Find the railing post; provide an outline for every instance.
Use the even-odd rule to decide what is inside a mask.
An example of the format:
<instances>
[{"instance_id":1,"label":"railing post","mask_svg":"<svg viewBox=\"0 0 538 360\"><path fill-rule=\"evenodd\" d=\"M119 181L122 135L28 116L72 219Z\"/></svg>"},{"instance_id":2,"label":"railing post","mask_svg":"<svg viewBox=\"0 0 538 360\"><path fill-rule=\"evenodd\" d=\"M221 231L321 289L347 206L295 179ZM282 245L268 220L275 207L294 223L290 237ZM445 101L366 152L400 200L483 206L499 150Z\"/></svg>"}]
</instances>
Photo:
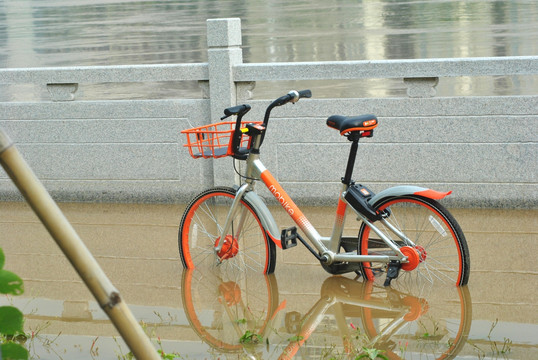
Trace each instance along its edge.
<instances>
[{"instance_id":1,"label":"railing post","mask_svg":"<svg viewBox=\"0 0 538 360\"><path fill-rule=\"evenodd\" d=\"M238 18L229 18L225 19L207 19L208 66L209 78L209 98L210 104L211 122L219 122L225 108L236 105L238 97L238 90L233 78L233 67L242 63L242 49L241 20ZM227 180L233 175L228 163L213 161L213 186L228 184ZM236 178L236 182L240 179Z\"/></svg>"},{"instance_id":2,"label":"railing post","mask_svg":"<svg viewBox=\"0 0 538 360\"><path fill-rule=\"evenodd\" d=\"M231 18L227 19L207 19L208 64L209 76L209 90L212 122L216 122L220 120L224 108L236 105L237 97L236 87L233 78L233 66L242 63L241 34L241 22L239 18Z\"/></svg>"}]
</instances>

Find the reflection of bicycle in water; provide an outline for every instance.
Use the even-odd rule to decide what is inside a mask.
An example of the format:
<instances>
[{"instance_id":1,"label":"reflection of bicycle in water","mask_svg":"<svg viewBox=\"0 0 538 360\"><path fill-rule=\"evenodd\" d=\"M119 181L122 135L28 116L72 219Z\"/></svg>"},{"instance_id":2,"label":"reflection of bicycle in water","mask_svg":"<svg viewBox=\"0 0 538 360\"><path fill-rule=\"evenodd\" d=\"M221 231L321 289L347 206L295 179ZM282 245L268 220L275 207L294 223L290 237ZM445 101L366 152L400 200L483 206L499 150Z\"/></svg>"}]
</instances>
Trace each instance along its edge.
<instances>
[{"instance_id":1,"label":"reflection of bicycle in water","mask_svg":"<svg viewBox=\"0 0 538 360\"><path fill-rule=\"evenodd\" d=\"M184 270L182 278L182 297L185 313L193 329L202 340L221 353L232 353L243 352L243 346L239 340L249 331L264 338L270 330L270 325L273 316L279 312L277 283L274 276L251 275L236 273L237 277L224 279L211 272L206 273L195 270Z\"/></svg>"},{"instance_id":2,"label":"reflection of bicycle in water","mask_svg":"<svg viewBox=\"0 0 538 360\"><path fill-rule=\"evenodd\" d=\"M244 273L238 273L237 279L222 279L213 274L203 274L194 270L186 270L183 274L182 294L185 312L193 329L202 340L220 354L242 354L249 358L269 359L316 358L333 351L337 358L353 358L365 348L379 349L388 359L452 359L459 353L466 342L471 326L471 301L467 287L451 287L424 299L389 288L376 286L371 282L364 283L340 276L327 278L322 285L319 299L304 316L287 308L285 300L280 302L275 276L252 275L249 279ZM328 343L328 337L335 343Z\"/></svg>"}]
</instances>

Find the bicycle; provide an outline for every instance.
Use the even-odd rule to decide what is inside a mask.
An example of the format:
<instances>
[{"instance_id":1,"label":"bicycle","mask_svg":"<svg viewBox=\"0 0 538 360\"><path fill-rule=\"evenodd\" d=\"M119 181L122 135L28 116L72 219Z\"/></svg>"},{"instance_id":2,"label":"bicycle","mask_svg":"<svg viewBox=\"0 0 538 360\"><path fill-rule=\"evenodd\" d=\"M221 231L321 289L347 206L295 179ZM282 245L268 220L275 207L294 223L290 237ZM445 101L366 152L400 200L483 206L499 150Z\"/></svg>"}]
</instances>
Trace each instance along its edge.
<instances>
[{"instance_id":1,"label":"bicycle","mask_svg":"<svg viewBox=\"0 0 538 360\"><path fill-rule=\"evenodd\" d=\"M292 91L275 100L267 107L263 121L252 122L242 121L243 116L252 108L247 104L226 108L221 121L233 115L237 117L235 121L225 121L181 131L188 136L186 146L193 158L219 158L229 156L246 162L246 169L243 174L238 173L244 181L240 186L211 188L197 195L186 208L179 227L178 242L181 261L185 268L205 268L215 271L255 271L267 274L274 273L276 260L276 245L285 251L301 243L315 256L325 270L332 274L355 272L369 281L382 281L385 286L390 286L392 280L400 277L398 284L405 278L405 283L423 284L446 283L461 286L468 283L470 268L469 252L465 237L459 225L449 211L438 202L450 194L416 186L404 185L388 188L376 194L366 187L351 180L360 139L372 137L379 120L373 115L346 116L336 115L328 117L326 124L352 142L336 210L336 215L331 236L323 238L260 160L260 150L269 124L270 114L273 108L311 97L311 90ZM255 190L255 183L262 182L297 225L280 231L269 209ZM353 210L358 220L362 221L357 237L342 236L348 207ZM298 226L307 240L297 231Z\"/></svg>"}]
</instances>

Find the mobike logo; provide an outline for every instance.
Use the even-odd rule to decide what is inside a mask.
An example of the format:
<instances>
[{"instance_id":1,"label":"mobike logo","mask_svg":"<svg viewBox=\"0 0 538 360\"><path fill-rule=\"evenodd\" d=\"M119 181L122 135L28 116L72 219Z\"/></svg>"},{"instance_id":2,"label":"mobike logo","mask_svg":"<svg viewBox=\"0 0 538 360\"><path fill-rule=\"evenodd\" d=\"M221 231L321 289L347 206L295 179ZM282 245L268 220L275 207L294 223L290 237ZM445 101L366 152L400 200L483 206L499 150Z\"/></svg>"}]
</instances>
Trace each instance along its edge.
<instances>
[{"instance_id":1,"label":"mobike logo","mask_svg":"<svg viewBox=\"0 0 538 360\"><path fill-rule=\"evenodd\" d=\"M374 119L372 120L370 120L363 122L363 127L367 127L372 126L376 124L376 120Z\"/></svg>"},{"instance_id":2,"label":"mobike logo","mask_svg":"<svg viewBox=\"0 0 538 360\"><path fill-rule=\"evenodd\" d=\"M294 211L289 202L280 193L274 185L270 185L269 189L271 192L289 214L292 215L294 214Z\"/></svg>"}]
</instances>

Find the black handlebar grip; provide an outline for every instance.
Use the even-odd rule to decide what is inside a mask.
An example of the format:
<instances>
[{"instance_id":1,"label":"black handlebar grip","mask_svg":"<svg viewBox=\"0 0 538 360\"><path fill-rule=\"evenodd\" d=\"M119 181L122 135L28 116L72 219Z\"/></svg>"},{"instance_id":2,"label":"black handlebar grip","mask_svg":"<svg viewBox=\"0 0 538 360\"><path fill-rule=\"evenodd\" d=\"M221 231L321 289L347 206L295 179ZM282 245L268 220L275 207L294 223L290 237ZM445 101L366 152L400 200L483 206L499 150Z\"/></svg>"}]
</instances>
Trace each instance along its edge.
<instances>
[{"instance_id":1,"label":"black handlebar grip","mask_svg":"<svg viewBox=\"0 0 538 360\"><path fill-rule=\"evenodd\" d=\"M287 94L283 96L282 96L275 100L272 104L274 106L281 106L287 103L293 99L293 95Z\"/></svg>"},{"instance_id":2,"label":"black handlebar grip","mask_svg":"<svg viewBox=\"0 0 538 360\"><path fill-rule=\"evenodd\" d=\"M235 107L226 108L223 113L227 116L242 114L244 114L250 110L251 109L250 105L246 104L242 104L244 105L233 106Z\"/></svg>"},{"instance_id":3,"label":"black handlebar grip","mask_svg":"<svg viewBox=\"0 0 538 360\"><path fill-rule=\"evenodd\" d=\"M297 92L299 93L299 97L302 98L310 98L312 97L312 93L311 90L306 89L308 90L304 90Z\"/></svg>"}]
</instances>

